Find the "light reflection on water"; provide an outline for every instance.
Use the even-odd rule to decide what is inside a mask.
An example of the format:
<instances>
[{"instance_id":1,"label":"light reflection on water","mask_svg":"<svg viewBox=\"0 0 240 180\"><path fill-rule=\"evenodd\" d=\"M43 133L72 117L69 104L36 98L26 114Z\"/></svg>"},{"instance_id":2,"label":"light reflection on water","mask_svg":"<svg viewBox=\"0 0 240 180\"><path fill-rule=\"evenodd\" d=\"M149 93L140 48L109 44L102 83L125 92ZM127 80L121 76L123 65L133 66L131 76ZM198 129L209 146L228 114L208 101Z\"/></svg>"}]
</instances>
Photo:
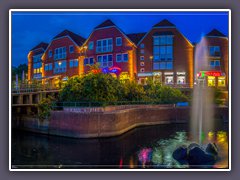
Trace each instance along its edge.
<instances>
[{"instance_id":1,"label":"light reflection on water","mask_svg":"<svg viewBox=\"0 0 240 180\"><path fill-rule=\"evenodd\" d=\"M13 131L12 140L12 165L17 168L19 167L24 168L187 168L187 165L181 165L172 158L172 153L177 146L184 144L189 144L188 138L189 140L188 125L179 124L175 125L163 125L143 127L135 129L117 137L111 138L89 139L76 139L53 136L49 136L19 131ZM225 168L228 164L228 135L227 131L228 127L226 125L219 128L217 133L209 133L206 135L204 143L210 142L214 141L218 145L221 159L214 165L214 168Z\"/></svg>"}]
</instances>

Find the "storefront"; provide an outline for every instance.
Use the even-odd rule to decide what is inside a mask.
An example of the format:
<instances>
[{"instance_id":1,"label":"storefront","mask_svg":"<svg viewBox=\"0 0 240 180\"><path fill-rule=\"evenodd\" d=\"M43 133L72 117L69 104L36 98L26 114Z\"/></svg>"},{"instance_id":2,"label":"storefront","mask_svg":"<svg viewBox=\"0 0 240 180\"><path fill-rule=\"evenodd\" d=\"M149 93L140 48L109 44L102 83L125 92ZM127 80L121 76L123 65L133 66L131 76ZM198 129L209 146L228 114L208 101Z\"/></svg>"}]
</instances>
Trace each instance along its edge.
<instances>
[{"instance_id":1,"label":"storefront","mask_svg":"<svg viewBox=\"0 0 240 180\"><path fill-rule=\"evenodd\" d=\"M206 85L209 87L217 87L222 88L226 87L226 78L225 74L219 71L199 71L201 72L197 73L197 79L200 80L204 80Z\"/></svg>"}]
</instances>

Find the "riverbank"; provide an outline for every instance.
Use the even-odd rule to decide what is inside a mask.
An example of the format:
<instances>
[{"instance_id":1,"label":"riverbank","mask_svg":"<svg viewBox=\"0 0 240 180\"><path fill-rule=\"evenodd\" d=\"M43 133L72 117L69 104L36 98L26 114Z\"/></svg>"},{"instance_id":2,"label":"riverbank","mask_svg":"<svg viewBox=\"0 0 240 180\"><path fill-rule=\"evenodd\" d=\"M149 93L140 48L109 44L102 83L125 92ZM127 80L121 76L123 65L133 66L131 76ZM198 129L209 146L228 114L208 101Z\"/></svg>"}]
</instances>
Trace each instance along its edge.
<instances>
[{"instance_id":1,"label":"riverbank","mask_svg":"<svg viewBox=\"0 0 240 180\"><path fill-rule=\"evenodd\" d=\"M52 111L49 119L41 121L37 118L32 117L28 116L24 116L20 117L13 116L12 121L12 126L16 128L45 134L63 136L77 138L87 138L108 137L120 135L134 128L141 126L161 124L184 123L189 123L191 108L189 107L174 107L170 106L148 105L150 106L144 105L126 109L116 108L117 110L110 111L94 112L90 112L82 113L82 111L71 111L67 110L63 111ZM228 122L228 107L215 107L215 120Z\"/></svg>"}]
</instances>

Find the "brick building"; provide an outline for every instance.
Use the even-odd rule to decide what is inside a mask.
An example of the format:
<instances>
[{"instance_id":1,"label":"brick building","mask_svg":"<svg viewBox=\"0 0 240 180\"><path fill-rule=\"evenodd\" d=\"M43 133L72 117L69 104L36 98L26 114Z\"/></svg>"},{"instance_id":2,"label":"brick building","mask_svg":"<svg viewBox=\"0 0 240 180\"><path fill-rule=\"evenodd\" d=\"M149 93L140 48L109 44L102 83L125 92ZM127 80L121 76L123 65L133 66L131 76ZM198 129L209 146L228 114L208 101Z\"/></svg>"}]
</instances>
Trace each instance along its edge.
<instances>
[{"instance_id":1,"label":"brick building","mask_svg":"<svg viewBox=\"0 0 240 180\"><path fill-rule=\"evenodd\" d=\"M98 62L100 65L101 70L105 73L109 73L116 77L117 77L123 80L128 79L135 79L136 73L136 51L137 47L127 35L121 30L110 20L107 20L97 26L96 26L88 38L85 42L82 49L82 54L81 58L83 62L84 68L84 72L87 73L91 70L89 66Z\"/></svg>"},{"instance_id":2,"label":"brick building","mask_svg":"<svg viewBox=\"0 0 240 180\"><path fill-rule=\"evenodd\" d=\"M51 42L50 42L43 55L42 56L43 67L44 67L42 71L43 81L46 83L51 83L56 84L61 80L65 80L72 76L81 74L83 72L83 68L79 62L80 58L80 48L83 44L85 40L86 39L68 30L64 30L53 38Z\"/></svg>"},{"instance_id":3,"label":"brick building","mask_svg":"<svg viewBox=\"0 0 240 180\"><path fill-rule=\"evenodd\" d=\"M138 42L137 59L137 69L138 73L137 77L138 83L145 84L147 79L152 79L153 81L157 81L167 85L184 86L193 87L193 54L194 48L190 41L178 30L174 24L165 19L158 23L154 25L150 31L146 33L142 39Z\"/></svg>"},{"instance_id":4,"label":"brick building","mask_svg":"<svg viewBox=\"0 0 240 180\"><path fill-rule=\"evenodd\" d=\"M229 72L228 68L229 64L228 65L229 60L228 53L229 53L228 46L229 42L228 41L228 37L216 29L214 29L208 33L203 37L206 42L205 43L207 47L207 68L205 69L201 69L201 71L196 73L198 73L198 77L199 79L204 78L206 81L207 86L213 86L221 88L225 88L228 87L228 76Z\"/></svg>"}]
</instances>

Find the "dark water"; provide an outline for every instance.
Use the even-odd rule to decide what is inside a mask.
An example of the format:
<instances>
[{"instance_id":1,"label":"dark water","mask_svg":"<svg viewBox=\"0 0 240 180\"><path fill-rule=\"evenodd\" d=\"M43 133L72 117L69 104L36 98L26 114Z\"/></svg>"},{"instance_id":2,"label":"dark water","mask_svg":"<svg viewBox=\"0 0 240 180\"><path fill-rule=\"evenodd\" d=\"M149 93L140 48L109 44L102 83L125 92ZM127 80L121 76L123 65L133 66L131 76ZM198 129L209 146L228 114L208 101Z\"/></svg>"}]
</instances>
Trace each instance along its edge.
<instances>
[{"instance_id":1,"label":"dark water","mask_svg":"<svg viewBox=\"0 0 240 180\"><path fill-rule=\"evenodd\" d=\"M175 148L180 145L187 142L189 138L188 129L188 125L184 124L175 124L173 125L160 125L143 127L134 129L120 136L111 138L87 139L76 139L54 136L50 136L16 130L13 130L12 139L12 168L78 168L188 168L188 165L181 165L172 158L172 153ZM228 164L228 140L227 136L228 132L228 128L227 124L219 126L215 132L205 135L205 142L212 141L208 139L214 136L214 140L219 141L220 153L221 158L213 168L227 168Z\"/></svg>"}]
</instances>

